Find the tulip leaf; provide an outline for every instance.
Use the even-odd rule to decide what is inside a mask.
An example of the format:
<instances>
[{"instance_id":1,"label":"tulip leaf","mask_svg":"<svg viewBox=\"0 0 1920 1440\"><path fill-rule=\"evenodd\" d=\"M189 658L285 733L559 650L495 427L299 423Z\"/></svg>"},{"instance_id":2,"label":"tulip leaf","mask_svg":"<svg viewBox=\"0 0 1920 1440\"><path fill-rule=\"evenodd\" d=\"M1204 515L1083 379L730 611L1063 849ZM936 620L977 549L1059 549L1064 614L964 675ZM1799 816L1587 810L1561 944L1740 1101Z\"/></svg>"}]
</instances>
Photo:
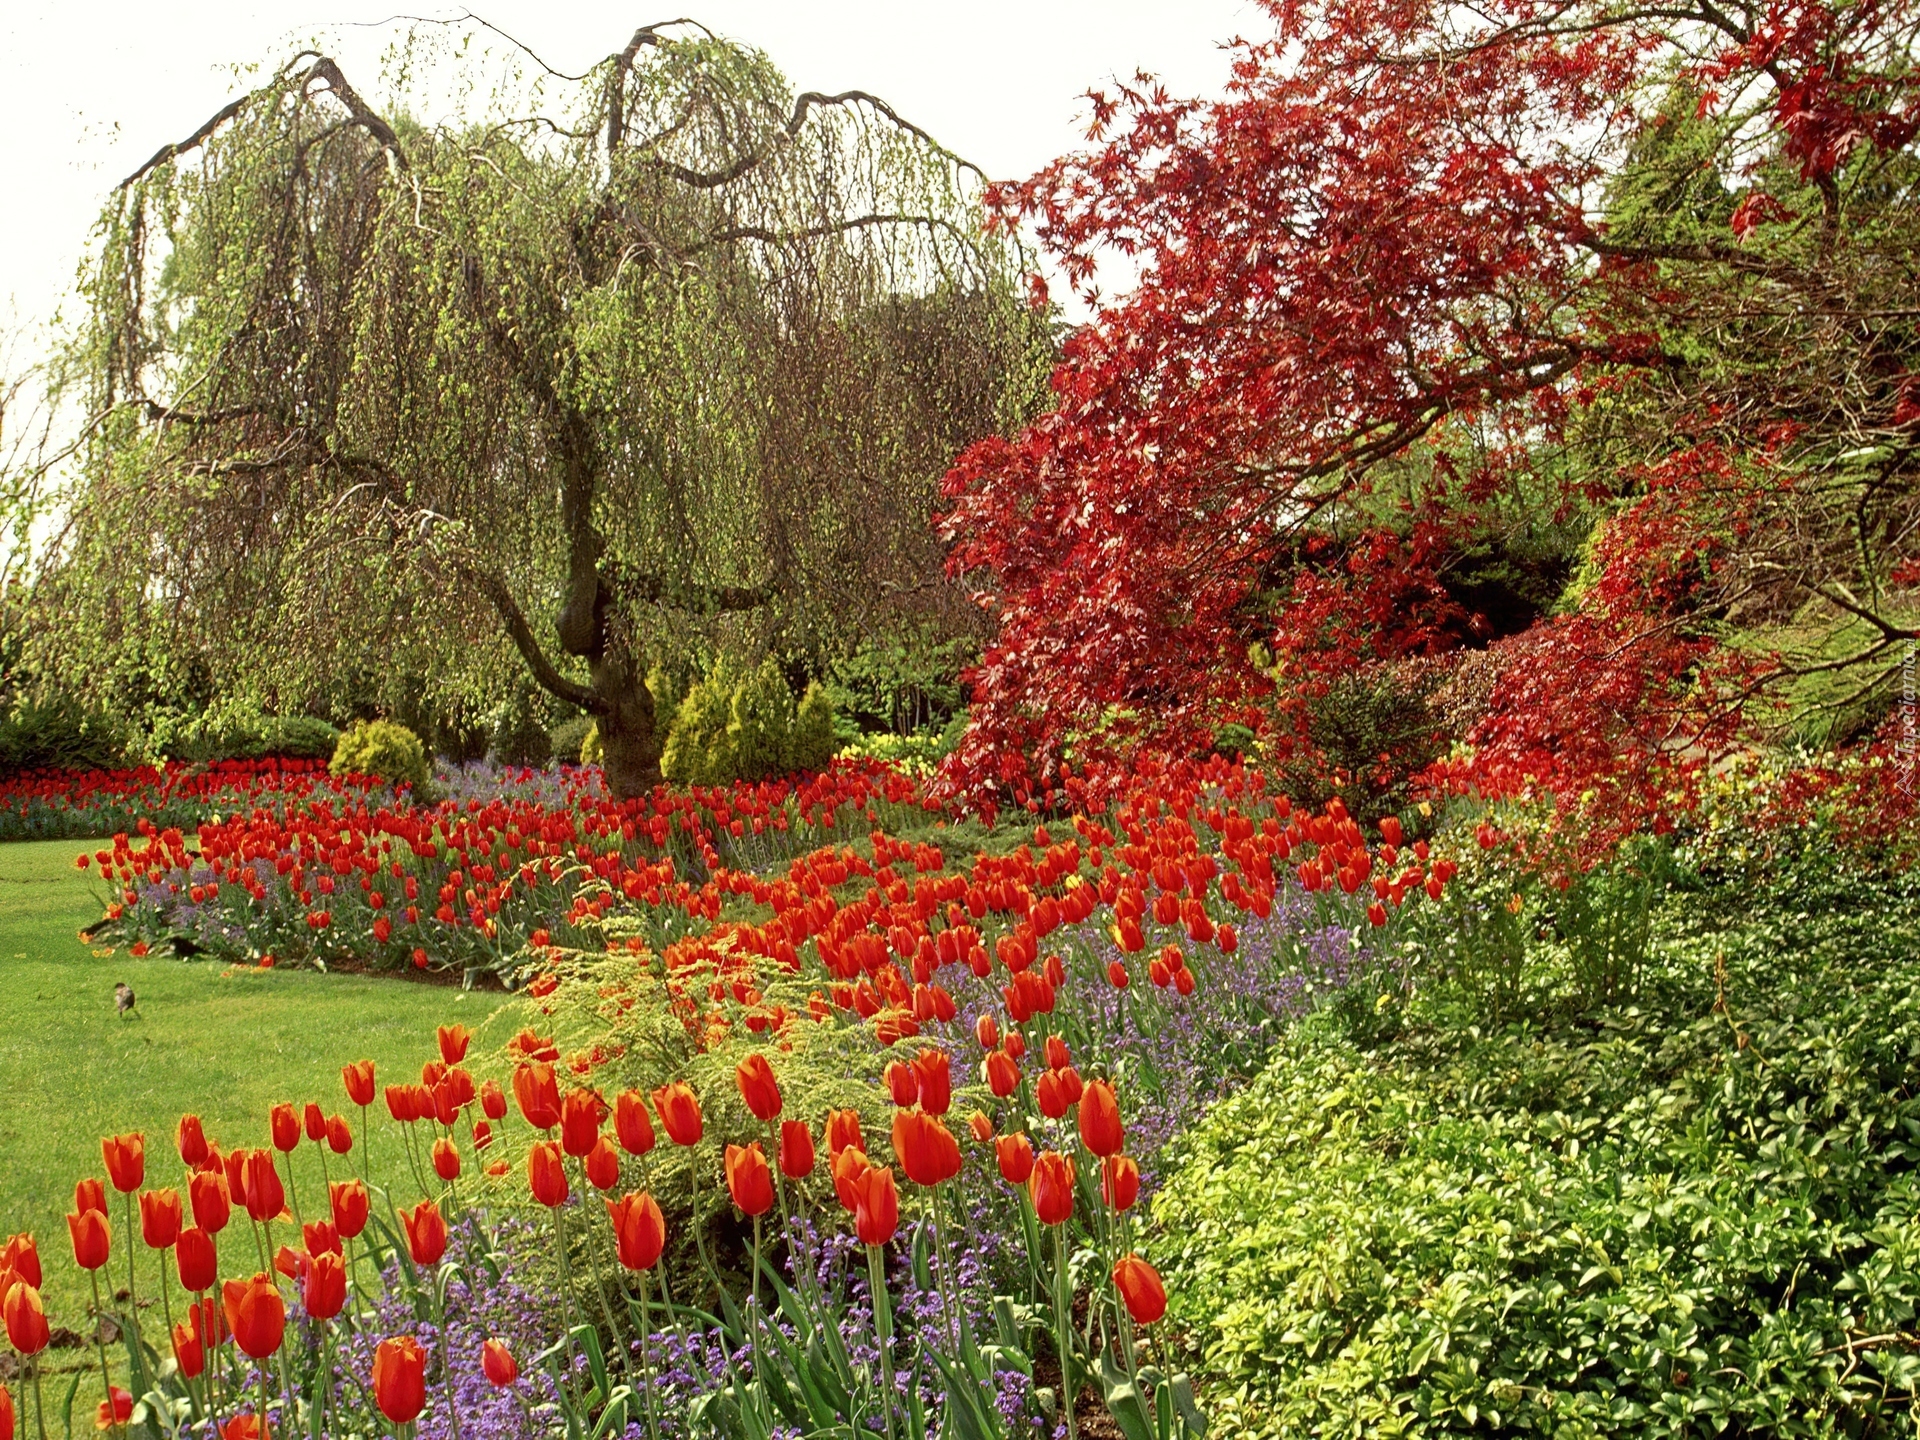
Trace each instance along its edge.
<instances>
[{"instance_id":1,"label":"tulip leaf","mask_svg":"<svg viewBox=\"0 0 1920 1440\"><path fill-rule=\"evenodd\" d=\"M1143 1398L1130 1377L1118 1368L1110 1355L1103 1352L1100 1357L1099 1376L1104 1400L1108 1409L1128 1440L1157 1440L1152 1421Z\"/></svg>"}]
</instances>

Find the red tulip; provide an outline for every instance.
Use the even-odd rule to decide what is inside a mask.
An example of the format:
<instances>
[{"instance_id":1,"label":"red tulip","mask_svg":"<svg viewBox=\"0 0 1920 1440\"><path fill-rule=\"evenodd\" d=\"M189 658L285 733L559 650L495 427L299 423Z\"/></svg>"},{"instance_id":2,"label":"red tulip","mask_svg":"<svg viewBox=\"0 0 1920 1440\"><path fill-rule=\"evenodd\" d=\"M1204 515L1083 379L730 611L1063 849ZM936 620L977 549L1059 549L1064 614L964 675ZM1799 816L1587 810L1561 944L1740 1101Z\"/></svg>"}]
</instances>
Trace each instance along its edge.
<instances>
[{"instance_id":1,"label":"red tulip","mask_svg":"<svg viewBox=\"0 0 1920 1440\"><path fill-rule=\"evenodd\" d=\"M1118 960L1108 963L1107 974L1110 985L1117 990L1126 990L1130 983L1129 973L1125 965Z\"/></svg>"},{"instance_id":2,"label":"red tulip","mask_svg":"<svg viewBox=\"0 0 1920 1440\"><path fill-rule=\"evenodd\" d=\"M428 1198L412 1209L402 1208L399 1212L405 1228L411 1255L417 1265L430 1266L437 1264L445 1253L448 1237L448 1228L437 1201Z\"/></svg>"},{"instance_id":3,"label":"red tulip","mask_svg":"<svg viewBox=\"0 0 1920 1440\"><path fill-rule=\"evenodd\" d=\"M303 1224L302 1231L304 1247L311 1256L324 1253L343 1254L338 1230L331 1220L325 1218Z\"/></svg>"},{"instance_id":4,"label":"red tulip","mask_svg":"<svg viewBox=\"0 0 1920 1440\"><path fill-rule=\"evenodd\" d=\"M353 1103L363 1108L370 1106L375 1098L375 1070L372 1060L361 1060L342 1067L342 1076L346 1092Z\"/></svg>"},{"instance_id":5,"label":"red tulip","mask_svg":"<svg viewBox=\"0 0 1920 1440\"><path fill-rule=\"evenodd\" d=\"M278 1217L286 1206L284 1192L275 1164L273 1152L265 1149L256 1149L247 1153L243 1166L243 1198L249 1216L256 1221L269 1221Z\"/></svg>"},{"instance_id":6,"label":"red tulip","mask_svg":"<svg viewBox=\"0 0 1920 1440\"><path fill-rule=\"evenodd\" d=\"M604 1111L604 1103L596 1091L583 1089L570 1091L562 1100L560 1120L563 1152L569 1157L580 1158L590 1153L600 1138L600 1127Z\"/></svg>"},{"instance_id":7,"label":"red tulip","mask_svg":"<svg viewBox=\"0 0 1920 1440\"><path fill-rule=\"evenodd\" d=\"M1112 1274L1113 1281L1134 1321L1139 1324L1150 1324L1163 1317L1168 1303L1162 1279L1152 1265L1135 1253L1124 1256L1115 1264Z\"/></svg>"},{"instance_id":8,"label":"red tulip","mask_svg":"<svg viewBox=\"0 0 1920 1440\"><path fill-rule=\"evenodd\" d=\"M1084 1087L1080 1076L1074 1066L1068 1065L1054 1072L1058 1076L1061 1093L1069 1105L1079 1102L1082 1097Z\"/></svg>"},{"instance_id":9,"label":"red tulip","mask_svg":"<svg viewBox=\"0 0 1920 1440\"><path fill-rule=\"evenodd\" d=\"M657 1262L664 1248L665 1232L663 1214L649 1192L625 1194L620 1200L605 1202L615 1234L619 1261L624 1267L635 1270L648 1270Z\"/></svg>"},{"instance_id":10,"label":"red tulip","mask_svg":"<svg viewBox=\"0 0 1920 1440\"><path fill-rule=\"evenodd\" d=\"M616 1188L620 1178L618 1153L611 1142L602 1135L587 1156L584 1163L588 1182L595 1189L606 1192Z\"/></svg>"},{"instance_id":11,"label":"red tulip","mask_svg":"<svg viewBox=\"0 0 1920 1440\"><path fill-rule=\"evenodd\" d=\"M383 1095L391 1118L400 1123L411 1123L419 1118L414 1099L413 1087L406 1084L391 1084L384 1087Z\"/></svg>"},{"instance_id":12,"label":"red tulip","mask_svg":"<svg viewBox=\"0 0 1920 1440\"><path fill-rule=\"evenodd\" d=\"M1003 1048L1008 1056L1017 1062L1024 1057L1026 1046L1023 1035L1017 1030L1010 1030L1007 1034Z\"/></svg>"},{"instance_id":13,"label":"red tulip","mask_svg":"<svg viewBox=\"0 0 1920 1440\"><path fill-rule=\"evenodd\" d=\"M743 1100L754 1117L764 1122L778 1118L782 1108L782 1096L771 1066L764 1054L756 1052L738 1065L736 1071L736 1081Z\"/></svg>"},{"instance_id":14,"label":"red tulip","mask_svg":"<svg viewBox=\"0 0 1920 1440\"><path fill-rule=\"evenodd\" d=\"M782 1171L789 1179L803 1179L812 1173L816 1163L816 1152L810 1129L804 1121L790 1120L781 1123L778 1161Z\"/></svg>"},{"instance_id":15,"label":"red tulip","mask_svg":"<svg viewBox=\"0 0 1920 1440\"><path fill-rule=\"evenodd\" d=\"M680 1081L653 1091L651 1097L662 1126L675 1144L689 1147L702 1139L703 1125L701 1110L694 1092L686 1082Z\"/></svg>"},{"instance_id":16,"label":"red tulip","mask_svg":"<svg viewBox=\"0 0 1920 1440\"><path fill-rule=\"evenodd\" d=\"M1035 1087L1035 1095L1041 1114L1050 1119L1058 1119L1064 1116L1070 1105L1065 1086L1061 1079L1061 1071L1050 1069L1041 1072Z\"/></svg>"},{"instance_id":17,"label":"red tulip","mask_svg":"<svg viewBox=\"0 0 1920 1440\"><path fill-rule=\"evenodd\" d=\"M436 1037L440 1054L444 1063L449 1066L457 1065L464 1059L468 1049L472 1033L464 1024L437 1027Z\"/></svg>"},{"instance_id":18,"label":"red tulip","mask_svg":"<svg viewBox=\"0 0 1920 1440\"><path fill-rule=\"evenodd\" d=\"M0 1385L0 1440L14 1440L16 1421L14 1402L10 1393L4 1385Z\"/></svg>"},{"instance_id":19,"label":"red tulip","mask_svg":"<svg viewBox=\"0 0 1920 1440\"><path fill-rule=\"evenodd\" d=\"M957 1141L940 1120L922 1110L897 1110L891 1127L893 1148L908 1179L921 1186L934 1186L959 1174L961 1162Z\"/></svg>"},{"instance_id":20,"label":"red tulip","mask_svg":"<svg viewBox=\"0 0 1920 1440\"><path fill-rule=\"evenodd\" d=\"M615 1128L621 1147L632 1155L643 1156L651 1151L656 1142L653 1125L643 1096L637 1090L627 1090L616 1097L614 1109Z\"/></svg>"},{"instance_id":21,"label":"red tulip","mask_svg":"<svg viewBox=\"0 0 1920 1440\"><path fill-rule=\"evenodd\" d=\"M1105 1080L1096 1080L1085 1086L1078 1108L1078 1127L1083 1143L1092 1154L1103 1158L1119 1153L1124 1144L1124 1134L1115 1091L1111 1083Z\"/></svg>"},{"instance_id":22,"label":"red tulip","mask_svg":"<svg viewBox=\"0 0 1920 1440\"><path fill-rule=\"evenodd\" d=\"M11 1345L21 1356L32 1356L45 1349L50 1342L50 1332L38 1288L21 1279L9 1287L0 1308L3 1312L6 1332Z\"/></svg>"},{"instance_id":23,"label":"red tulip","mask_svg":"<svg viewBox=\"0 0 1920 1440\"><path fill-rule=\"evenodd\" d=\"M968 1126L977 1143L985 1144L994 1138L994 1128L992 1120L983 1112L976 1110L969 1117Z\"/></svg>"},{"instance_id":24,"label":"red tulip","mask_svg":"<svg viewBox=\"0 0 1920 1440\"><path fill-rule=\"evenodd\" d=\"M395 1425L408 1425L421 1414L425 1401L425 1353L412 1336L404 1335L383 1340L377 1348L371 1376L376 1402L382 1414Z\"/></svg>"},{"instance_id":25,"label":"red tulip","mask_svg":"<svg viewBox=\"0 0 1920 1440\"><path fill-rule=\"evenodd\" d=\"M885 1167L870 1167L854 1181L856 1233L862 1244L884 1245L892 1239L898 1225L898 1198L892 1170Z\"/></svg>"},{"instance_id":26,"label":"red tulip","mask_svg":"<svg viewBox=\"0 0 1920 1440\"><path fill-rule=\"evenodd\" d=\"M216 1234L228 1223L231 1206L226 1178L221 1170L194 1173L189 1179L189 1198L196 1225L211 1235Z\"/></svg>"},{"instance_id":27,"label":"red tulip","mask_svg":"<svg viewBox=\"0 0 1920 1440\"><path fill-rule=\"evenodd\" d=\"M308 1140L317 1144L325 1142L327 1131L327 1120L320 1106L313 1102L307 1102L302 1111L302 1127Z\"/></svg>"},{"instance_id":28,"label":"red tulip","mask_svg":"<svg viewBox=\"0 0 1920 1440\"><path fill-rule=\"evenodd\" d=\"M186 1114L179 1120L176 1132L176 1146L183 1164L190 1168L196 1168L206 1162L210 1153L210 1148L205 1136L200 1118L194 1114Z\"/></svg>"},{"instance_id":29,"label":"red tulip","mask_svg":"<svg viewBox=\"0 0 1920 1440\"><path fill-rule=\"evenodd\" d=\"M556 1075L552 1065L545 1062L524 1062L514 1071L513 1084L516 1099L524 1118L536 1129L549 1130L560 1123L560 1101Z\"/></svg>"},{"instance_id":30,"label":"red tulip","mask_svg":"<svg viewBox=\"0 0 1920 1440\"><path fill-rule=\"evenodd\" d=\"M1005 1098L1013 1094L1018 1087L1020 1075L1017 1063L1004 1051L994 1050L988 1054L983 1062L983 1074L990 1091L998 1098Z\"/></svg>"},{"instance_id":31,"label":"red tulip","mask_svg":"<svg viewBox=\"0 0 1920 1440\"><path fill-rule=\"evenodd\" d=\"M1034 1153L1030 1141L1024 1133L1015 1132L999 1137L995 1142L997 1163L1004 1180L1011 1185L1025 1184L1034 1169Z\"/></svg>"},{"instance_id":32,"label":"red tulip","mask_svg":"<svg viewBox=\"0 0 1920 1440\"><path fill-rule=\"evenodd\" d=\"M858 1204L858 1180L871 1166L867 1156L857 1146L848 1145L831 1157L830 1169L838 1201L850 1213L856 1212Z\"/></svg>"},{"instance_id":33,"label":"red tulip","mask_svg":"<svg viewBox=\"0 0 1920 1440\"><path fill-rule=\"evenodd\" d=\"M1102 1163L1101 1171L1102 1198L1109 1208L1119 1212L1129 1209L1137 1199L1140 1181L1138 1167L1131 1158L1123 1154L1108 1156Z\"/></svg>"},{"instance_id":34,"label":"red tulip","mask_svg":"<svg viewBox=\"0 0 1920 1440\"><path fill-rule=\"evenodd\" d=\"M918 1100L918 1081L914 1070L909 1066L896 1061L888 1064L885 1069L884 1078L894 1104L903 1108L911 1106Z\"/></svg>"},{"instance_id":35,"label":"red tulip","mask_svg":"<svg viewBox=\"0 0 1920 1440\"><path fill-rule=\"evenodd\" d=\"M569 1192L563 1161L559 1147L551 1142L535 1143L529 1152L528 1169L530 1187L535 1200L550 1208L556 1207L564 1202Z\"/></svg>"},{"instance_id":36,"label":"red tulip","mask_svg":"<svg viewBox=\"0 0 1920 1440\"><path fill-rule=\"evenodd\" d=\"M76 1263L85 1270L97 1270L107 1263L110 1250L110 1232L106 1216L102 1211L84 1210L66 1216Z\"/></svg>"},{"instance_id":37,"label":"red tulip","mask_svg":"<svg viewBox=\"0 0 1920 1440\"><path fill-rule=\"evenodd\" d=\"M346 1296L346 1271L343 1257L337 1253L324 1252L313 1255L306 1277L303 1293L303 1305L309 1315L316 1319L325 1320L334 1318L344 1305Z\"/></svg>"},{"instance_id":38,"label":"red tulip","mask_svg":"<svg viewBox=\"0 0 1920 1440\"><path fill-rule=\"evenodd\" d=\"M133 1409L133 1398L130 1392L116 1385L108 1385L108 1399L103 1399L96 1407L96 1430L123 1428L129 1424Z\"/></svg>"},{"instance_id":39,"label":"red tulip","mask_svg":"<svg viewBox=\"0 0 1920 1440\"><path fill-rule=\"evenodd\" d=\"M853 1109L830 1111L827 1117L825 1133L830 1158L836 1157L846 1148L865 1151L859 1114Z\"/></svg>"},{"instance_id":40,"label":"red tulip","mask_svg":"<svg viewBox=\"0 0 1920 1440\"><path fill-rule=\"evenodd\" d=\"M911 1063L917 1085L919 1105L927 1113L937 1116L945 1114L951 1105L951 1066L949 1057L944 1051L930 1047L920 1051Z\"/></svg>"},{"instance_id":41,"label":"red tulip","mask_svg":"<svg viewBox=\"0 0 1920 1440\"><path fill-rule=\"evenodd\" d=\"M1044 1050L1047 1067L1052 1070L1060 1070L1071 1064L1070 1053L1064 1041L1058 1035L1050 1035L1045 1039Z\"/></svg>"},{"instance_id":42,"label":"red tulip","mask_svg":"<svg viewBox=\"0 0 1920 1440\"><path fill-rule=\"evenodd\" d=\"M253 1359L263 1359L279 1350L284 1332L285 1308L276 1285L267 1273L257 1273L247 1281L230 1280L223 1283L222 1292L226 1323L240 1350Z\"/></svg>"},{"instance_id":43,"label":"red tulip","mask_svg":"<svg viewBox=\"0 0 1920 1440\"><path fill-rule=\"evenodd\" d=\"M976 1038L982 1049L990 1051L996 1049L999 1043L999 1029L997 1021L992 1014L982 1014L976 1022L975 1031Z\"/></svg>"},{"instance_id":44,"label":"red tulip","mask_svg":"<svg viewBox=\"0 0 1920 1440\"><path fill-rule=\"evenodd\" d=\"M326 1120L326 1142L330 1150L337 1155L345 1155L351 1151L353 1143L352 1134L349 1124L343 1116L335 1115Z\"/></svg>"},{"instance_id":45,"label":"red tulip","mask_svg":"<svg viewBox=\"0 0 1920 1440\"><path fill-rule=\"evenodd\" d=\"M180 1373L188 1380L197 1378L205 1369L205 1349L192 1323L183 1321L175 1324L172 1330L173 1351Z\"/></svg>"},{"instance_id":46,"label":"red tulip","mask_svg":"<svg viewBox=\"0 0 1920 1440\"><path fill-rule=\"evenodd\" d=\"M1028 1178L1028 1191L1037 1216L1044 1225L1062 1224L1071 1216L1074 1209L1074 1167L1067 1157L1057 1152L1047 1150L1035 1159L1032 1172Z\"/></svg>"},{"instance_id":47,"label":"red tulip","mask_svg":"<svg viewBox=\"0 0 1920 1440\"><path fill-rule=\"evenodd\" d=\"M241 1414L230 1418L220 1430L221 1440L271 1440L259 1417L252 1414Z\"/></svg>"},{"instance_id":48,"label":"red tulip","mask_svg":"<svg viewBox=\"0 0 1920 1440\"><path fill-rule=\"evenodd\" d=\"M298 1146L301 1133L300 1120L293 1106L287 1103L278 1103L270 1107L270 1131L273 1148L282 1152L290 1152Z\"/></svg>"},{"instance_id":49,"label":"red tulip","mask_svg":"<svg viewBox=\"0 0 1920 1440\"><path fill-rule=\"evenodd\" d=\"M138 1132L102 1139L102 1152L109 1178L115 1189L122 1193L130 1193L140 1188L144 1181L144 1136Z\"/></svg>"},{"instance_id":50,"label":"red tulip","mask_svg":"<svg viewBox=\"0 0 1920 1440\"><path fill-rule=\"evenodd\" d=\"M489 1382L498 1389L512 1386L518 1378L519 1370L517 1363L510 1350L500 1340L488 1339L482 1343L482 1370Z\"/></svg>"},{"instance_id":51,"label":"red tulip","mask_svg":"<svg viewBox=\"0 0 1920 1440\"><path fill-rule=\"evenodd\" d=\"M10 1237L4 1247L0 1247L0 1276L11 1270L13 1277L36 1287L42 1285L43 1273L35 1239L31 1234L23 1232ZM0 1279L0 1298L4 1298L6 1281Z\"/></svg>"},{"instance_id":52,"label":"red tulip","mask_svg":"<svg viewBox=\"0 0 1920 1440\"><path fill-rule=\"evenodd\" d=\"M480 1086L479 1097L483 1113L489 1120L497 1122L505 1118L507 1111L507 1101L503 1090L496 1080L489 1079Z\"/></svg>"},{"instance_id":53,"label":"red tulip","mask_svg":"<svg viewBox=\"0 0 1920 1440\"><path fill-rule=\"evenodd\" d=\"M361 1234L367 1222L369 1210L369 1194L363 1182L358 1179L344 1182L332 1182L329 1187L333 1225L341 1237L351 1239Z\"/></svg>"},{"instance_id":54,"label":"red tulip","mask_svg":"<svg viewBox=\"0 0 1920 1440\"><path fill-rule=\"evenodd\" d=\"M180 1230L175 1245L175 1262L181 1285L189 1291L202 1291L212 1288L217 1278L217 1250L212 1236L203 1228L195 1226Z\"/></svg>"},{"instance_id":55,"label":"red tulip","mask_svg":"<svg viewBox=\"0 0 1920 1440\"><path fill-rule=\"evenodd\" d=\"M765 1213L774 1204L774 1189L770 1170L759 1141L747 1147L728 1145L725 1152L725 1173L727 1186L736 1206L749 1217L756 1217Z\"/></svg>"},{"instance_id":56,"label":"red tulip","mask_svg":"<svg viewBox=\"0 0 1920 1440\"><path fill-rule=\"evenodd\" d=\"M169 1248L175 1243L183 1225L183 1209L180 1195L173 1189L143 1192L139 1198L143 1242L150 1248L158 1250Z\"/></svg>"},{"instance_id":57,"label":"red tulip","mask_svg":"<svg viewBox=\"0 0 1920 1440\"><path fill-rule=\"evenodd\" d=\"M461 1169L461 1161L457 1147L450 1138L442 1137L434 1142L431 1151L431 1160L435 1173L444 1181L451 1182L457 1178Z\"/></svg>"}]
</instances>

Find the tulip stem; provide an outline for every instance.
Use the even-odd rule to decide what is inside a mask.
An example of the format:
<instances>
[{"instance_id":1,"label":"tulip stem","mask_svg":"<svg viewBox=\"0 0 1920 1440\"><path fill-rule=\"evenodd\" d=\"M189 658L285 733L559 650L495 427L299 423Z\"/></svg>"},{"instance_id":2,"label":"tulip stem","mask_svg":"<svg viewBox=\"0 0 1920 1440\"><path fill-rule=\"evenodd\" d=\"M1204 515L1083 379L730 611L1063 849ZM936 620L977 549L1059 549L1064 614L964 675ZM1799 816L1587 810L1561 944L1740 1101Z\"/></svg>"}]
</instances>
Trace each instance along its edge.
<instances>
[{"instance_id":1,"label":"tulip stem","mask_svg":"<svg viewBox=\"0 0 1920 1440\"><path fill-rule=\"evenodd\" d=\"M638 1271L640 1298L640 1360L643 1402L649 1440L659 1440L649 1343L651 1332L646 1269Z\"/></svg>"},{"instance_id":2,"label":"tulip stem","mask_svg":"<svg viewBox=\"0 0 1920 1440\"><path fill-rule=\"evenodd\" d=\"M885 1275L882 1247L870 1243L867 1248L870 1293L873 1309L876 1339L879 1348L882 1380L881 1397L887 1440L895 1440L894 1406L895 1388L891 1350L892 1320Z\"/></svg>"},{"instance_id":3,"label":"tulip stem","mask_svg":"<svg viewBox=\"0 0 1920 1440\"><path fill-rule=\"evenodd\" d=\"M111 1421L114 1413L113 1400L113 1390L108 1362L100 1330L102 1305L97 1268L89 1270L94 1299L94 1338L102 1369L103 1386L106 1398L106 1413ZM118 1429L117 1423L110 1428Z\"/></svg>"},{"instance_id":4,"label":"tulip stem","mask_svg":"<svg viewBox=\"0 0 1920 1440\"><path fill-rule=\"evenodd\" d=\"M129 1263L128 1315L137 1343L138 1332L137 1309L137 1288L136 1284L133 1211L134 1205L133 1192L123 1192Z\"/></svg>"},{"instance_id":5,"label":"tulip stem","mask_svg":"<svg viewBox=\"0 0 1920 1440\"><path fill-rule=\"evenodd\" d=\"M40 1374L42 1366L40 1358L37 1354L33 1359L33 1381L36 1418L40 1440L48 1440L45 1419Z\"/></svg>"},{"instance_id":6,"label":"tulip stem","mask_svg":"<svg viewBox=\"0 0 1920 1440\"><path fill-rule=\"evenodd\" d=\"M610 1303L609 1295L601 1275L599 1263L599 1245L592 1222L583 1214L583 1226L587 1235L586 1257L590 1273L608 1328L608 1341L611 1346L622 1346L622 1370L631 1373L630 1359L620 1341L620 1330ZM596 1193L588 1177L584 1157L576 1157L576 1164L580 1174L583 1212L588 1202L588 1198Z\"/></svg>"},{"instance_id":7,"label":"tulip stem","mask_svg":"<svg viewBox=\"0 0 1920 1440\"><path fill-rule=\"evenodd\" d=\"M267 1369L267 1361L263 1359L256 1362L259 1395L258 1434L265 1440L269 1433L268 1413L270 1396L268 1388Z\"/></svg>"},{"instance_id":8,"label":"tulip stem","mask_svg":"<svg viewBox=\"0 0 1920 1440\"><path fill-rule=\"evenodd\" d=\"M1075 1389L1072 1378L1072 1359L1073 1337L1066 1243L1066 1224L1055 1225L1055 1258L1054 1299L1056 1314L1056 1332L1061 1373L1060 1394L1069 1440L1075 1440L1077 1432L1074 1414Z\"/></svg>"},{"instance_id":9,"label":"tulip stem","mask_svg":"<svg viewBox=\"0 0 1920 1440\"><path fill-rule=\"evenodd\" d=\"M443 1265L433 1280L431 1287L442 1369L443 1384L449 1411L451 1440L460 1440L460 1428L458 1410L455 1398L447 1330L445 1290L450 1269Z\"/></svg>"},{"instance_id":10,"label":"tulip stem","mask_svg":"<svg viewBox=\"0 0 1920 1440\"><path fill-rule=\"evenodd\" d=\"M297 1225L304 1230L304 1222L298 1198L294 1175L293 1151L283 1152L286 1160L287 1188L288 1195Z\"/></svg>"}]
</instances>

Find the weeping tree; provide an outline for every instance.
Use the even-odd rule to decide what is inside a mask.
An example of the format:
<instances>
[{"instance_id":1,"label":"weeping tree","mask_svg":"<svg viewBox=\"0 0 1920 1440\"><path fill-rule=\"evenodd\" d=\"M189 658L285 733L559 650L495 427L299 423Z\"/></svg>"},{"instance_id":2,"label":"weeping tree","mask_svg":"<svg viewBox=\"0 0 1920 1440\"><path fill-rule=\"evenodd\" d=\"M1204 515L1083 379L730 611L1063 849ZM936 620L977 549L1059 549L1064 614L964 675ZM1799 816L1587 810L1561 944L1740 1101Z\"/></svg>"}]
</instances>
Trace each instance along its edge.
<instances>
[{"instance_id":1,"label":"weeping tree","mask_svg":"<svg viewBox=\"0 0 1920 1440\"><path fill-rule=\"evenodd\" d=\"M500 683L509 664L598 720L612 790L629 796L657 781L665 726L644 680L649 666L716 630L799 654L906 620L951 622L967 606L941 576L942 552L928 524L942 470L969 439L1019 424L1043 388L1048 340L1018 288L1020 257L980 226L976 172L872 94L795 93L762 55L681 22L645 28L584 77L474 60L455 34L414 32L383 87L363 94L330 56L306 50L126 178L106 206L67 383L88 414L82 469L39 594L69 664L150 649L194 657L210 689L290 705L369 677L414 677L452 693ZM457 118L428 123L419 114L450 92Z\"/></svg>"}]
</instances>

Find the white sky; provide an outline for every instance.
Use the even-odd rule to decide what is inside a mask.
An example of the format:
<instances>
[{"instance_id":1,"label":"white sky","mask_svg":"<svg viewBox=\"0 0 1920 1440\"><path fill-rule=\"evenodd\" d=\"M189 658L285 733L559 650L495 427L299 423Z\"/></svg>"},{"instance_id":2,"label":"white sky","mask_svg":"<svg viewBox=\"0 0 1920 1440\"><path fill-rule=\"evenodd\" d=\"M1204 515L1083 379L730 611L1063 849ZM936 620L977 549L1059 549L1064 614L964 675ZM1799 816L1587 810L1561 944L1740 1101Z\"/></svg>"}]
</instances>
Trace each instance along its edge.
<instances>
[{"instance_id":1,"label":"white sky","mask_svg":"<svg viewBox=\"0 0 1920 1440\"><path fill-rule=\"evenodd\" d=\"M901 0L644 0L643 9L567 0L489 0L472 8L558 68L576 74L622 45L638 24L686 15L766 51L798 89L871 91L996 178L1020 178L1084 142L1084 90L1143 68L1160 76L1175 94L1217 95L1228 74L1222 42L1270 33L1263 12L1249 0L991 0L930 4ZM364 94L374 89L380 52L395 30L335 28L386 20L395 0L300 0L276 5L227 0L131 4L121 0L3 0L0 11L0 302L0 329L12 333L13 362L32 357L68 291L91 224L107 191L163 144L189 134L236 92L231 67L279 58L291 42L327 32L339 37L333 53ZM404 8L438 18L463 12L420 4Z\"/></svg>"}]
</instances>

